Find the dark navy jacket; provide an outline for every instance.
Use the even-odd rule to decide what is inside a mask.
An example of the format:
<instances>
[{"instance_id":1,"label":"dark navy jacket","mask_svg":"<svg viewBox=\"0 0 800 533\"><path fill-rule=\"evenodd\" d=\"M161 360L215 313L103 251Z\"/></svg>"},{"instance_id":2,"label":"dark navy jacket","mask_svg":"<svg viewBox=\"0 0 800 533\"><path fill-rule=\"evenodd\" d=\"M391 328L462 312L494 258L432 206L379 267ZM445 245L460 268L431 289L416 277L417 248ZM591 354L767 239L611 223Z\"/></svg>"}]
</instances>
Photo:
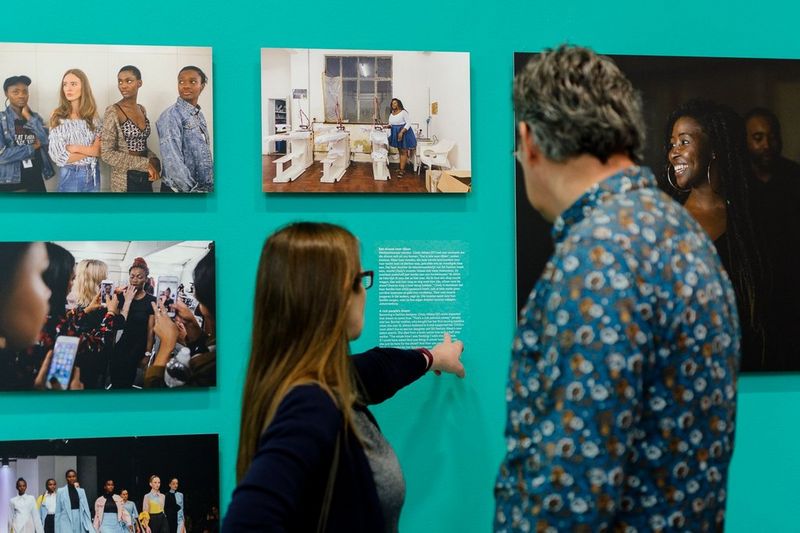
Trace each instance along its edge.
<instances>
[{"instance_id":1,"label":"dark navy jacket","mask_svg":"<svg viewBox=\"0 0 800 533\"><path fill-rule=\"evenodd\" d=\"M295 387L282 401L273 420L261 438L253 463L235 492L223 524L223 532L263 531L274 532L316 532L337 439L343 428L342 414L328 394L315 384ZM326 528L327 532L374 533L384 531L384 523L372 474L366 455L352 431L347 431L342 437L338 467ZM426 358L417 350L375 349L351 357L359 380L361 398L368 404L380 403L423 375L426 370ZM359 406L373 422L377 424L365 406Z\"/></svg>"}]
</instances>

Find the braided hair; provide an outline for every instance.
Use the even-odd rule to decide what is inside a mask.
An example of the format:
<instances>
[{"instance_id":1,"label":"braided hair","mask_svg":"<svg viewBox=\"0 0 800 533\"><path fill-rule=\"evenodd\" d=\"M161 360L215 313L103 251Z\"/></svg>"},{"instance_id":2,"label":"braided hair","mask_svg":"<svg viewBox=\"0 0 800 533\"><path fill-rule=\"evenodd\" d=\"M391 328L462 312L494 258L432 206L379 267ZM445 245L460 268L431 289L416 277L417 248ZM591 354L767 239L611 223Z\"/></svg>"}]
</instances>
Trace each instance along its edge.
<instances>
[{"instance_id":1,"label":"braided hair","mask_svg":"<svg viewBox=\"0 0 800 533\"><path fill-rule=\"evenodd\" d=\"M757 304L755 296L756 272L760 270L760 257L756 243L749 203L748 185L751 178L752 169L749 163L744 122L738 114L729 107L708 100L694 99L679 106L670 116L666 126L664 151L665 159L669 162L670 138L675 122L682 117L689 117L696 120L709 140L711 150L715 155L722 189L715 192L726 201L727 228L722 237L730 253L729 274L737 296L742 323L751 326L756 332L760 329L755 322ZM682 204L688 199L689 192L677 192L669 183L668 171L670 167L668 163L663 175L658 178L662 189Z\"/></svg>"}]
</instances>

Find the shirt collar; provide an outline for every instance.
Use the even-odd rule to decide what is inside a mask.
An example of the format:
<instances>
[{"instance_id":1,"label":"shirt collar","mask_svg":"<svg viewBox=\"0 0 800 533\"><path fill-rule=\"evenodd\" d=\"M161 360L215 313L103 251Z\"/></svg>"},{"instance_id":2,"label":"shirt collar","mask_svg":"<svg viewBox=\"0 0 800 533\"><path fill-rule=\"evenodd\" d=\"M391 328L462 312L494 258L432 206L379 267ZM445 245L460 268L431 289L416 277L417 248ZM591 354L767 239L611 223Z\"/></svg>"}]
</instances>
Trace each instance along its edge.
<instances>
[{"instance_id":1,"label":"shirt collar","mask_svg":"<svg viewBox=\"0 0 800 533\"><path fill-rule=\"evenodd\" d=\"M192 115L200 114L201 108L199 105L195 106L192 105L182 98L178 97L177 100L177 107L183 114Z\"/></svg>"},{"instance_id":2,"label":"shirt collar","mask_svg":"<svg viewBox=\"0 0 800 533\"><path fill-rule=\"evenodd\" d=\"M640 189L656 187L655 177L647 167L631 166L597 183L585 191L574 203L558 216L554 222L552 230L552 236L555 243L561 242L566 236L570 227L578 223L588 216L601 204L607 201L613 196L624 194Z\"/></svg>"}]
</instances>

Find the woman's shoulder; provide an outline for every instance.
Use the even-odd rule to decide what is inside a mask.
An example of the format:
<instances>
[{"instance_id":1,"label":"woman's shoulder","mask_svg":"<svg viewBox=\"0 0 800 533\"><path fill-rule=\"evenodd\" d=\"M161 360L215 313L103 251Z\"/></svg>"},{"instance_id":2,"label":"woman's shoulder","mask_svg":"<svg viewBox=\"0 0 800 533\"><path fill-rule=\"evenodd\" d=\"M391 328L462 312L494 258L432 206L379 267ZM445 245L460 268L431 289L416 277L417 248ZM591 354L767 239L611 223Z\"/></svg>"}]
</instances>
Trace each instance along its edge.
<instances>
[{"instance_id":1,"label":"woman's shoulder","mask_svg":"<svg viewBox=\"0 0 800 533\"><path fill-rule=\"evenodd\" d=\"M293 387L284 397L280 403L276 412L276 419L282 412L289 414L297 410L302 410L313 408L317 410L324 416L329 414L340 413L339 408L333 398L323 387L316 383L308 383Z\"/></svg>"},{"instance_id":2,"label":"woman's shoulder","mask_svg":"<svg viewBox=\"0 0 800 533\"><path fill-rule=\"evenodd\" d=\"M51 119L51 128L50 133L52 134L62 130L64 128L65 120L63 117L53 116Z\"/></svg>"},{"instance_id":3,"label":"woman's shoulder","mask_svg":"<svg viewBox=\"0 0 800 533\"><path fill-rule=\"evenodd\" d=\"M310 383L293 387L282 399L269 426L263 435L267 437L284 434L312 433L324 440L330 440L337 434L342 424L342 414L338 406L329 393L318 384Z\"/></svg>"},{"instance_id":4,"label":"woman's shoulder","mask_svg":"<svg viewBox=\"0 0 800 533\"><path fill-rule=\"evenodd\" d=\"M333 399L323 388L315 384L305 384L293 387L283 398L267 428L260 436L257 454L268 454L277 449L290 449L304 457L316 457L328 450L332 450L343 424L343 416Z\"/></svg>"}]
</instances>

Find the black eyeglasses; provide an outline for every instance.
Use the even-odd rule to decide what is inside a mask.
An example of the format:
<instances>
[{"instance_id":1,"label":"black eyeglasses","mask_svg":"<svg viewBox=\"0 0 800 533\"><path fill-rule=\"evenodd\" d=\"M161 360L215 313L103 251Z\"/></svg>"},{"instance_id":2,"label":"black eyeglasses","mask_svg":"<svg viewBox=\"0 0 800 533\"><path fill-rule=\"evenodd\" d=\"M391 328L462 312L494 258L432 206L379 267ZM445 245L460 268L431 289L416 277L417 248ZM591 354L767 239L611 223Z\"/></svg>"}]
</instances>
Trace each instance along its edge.
<instances>
[{"instance_id":1,"label":"black eyeglasses","mask_svg":"<svg viewBox=\"0 0 800 533\"><path fill-rule=\"evenodd\" d=\"M371 288L373 284L374 276L374 271L370 270L361 272L355 278L353 286L353 290L358 290L359 286L363 287L365 290Z\"/></svg>"}]
</instances>

